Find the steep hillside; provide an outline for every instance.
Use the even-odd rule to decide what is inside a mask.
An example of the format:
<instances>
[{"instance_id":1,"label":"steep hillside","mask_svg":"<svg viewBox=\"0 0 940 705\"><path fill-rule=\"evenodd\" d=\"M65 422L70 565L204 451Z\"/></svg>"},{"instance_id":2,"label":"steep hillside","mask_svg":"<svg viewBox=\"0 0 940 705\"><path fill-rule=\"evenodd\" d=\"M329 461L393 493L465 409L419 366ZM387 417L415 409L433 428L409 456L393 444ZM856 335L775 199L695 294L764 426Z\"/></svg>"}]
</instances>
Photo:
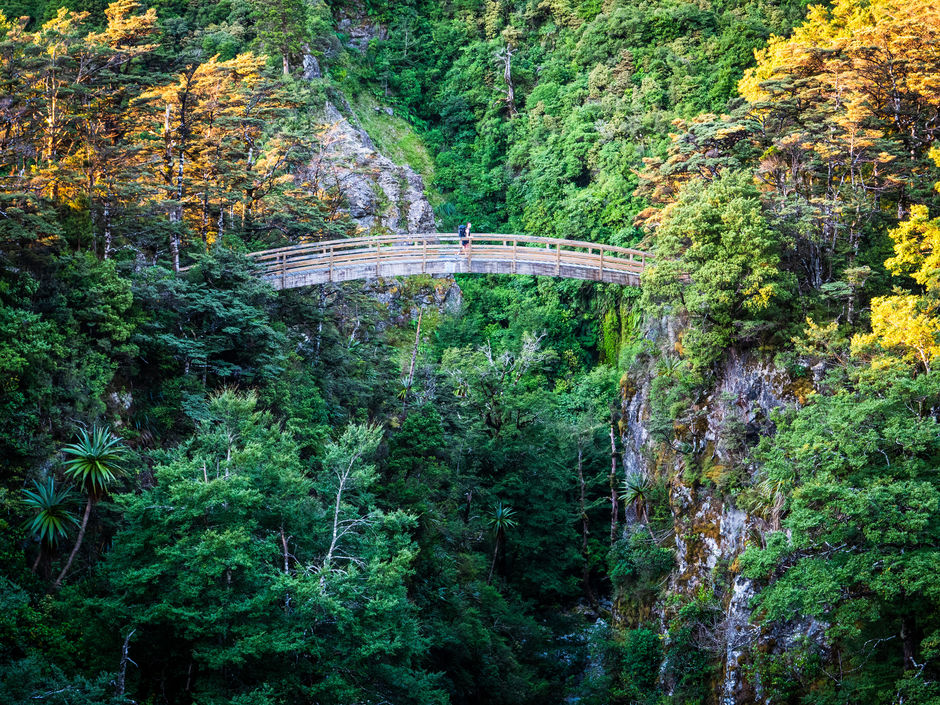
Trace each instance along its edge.
<instances>
[{"instance_id":1,"label":"steep hillside","mask_svg":"<svg viewBox=\"0 0 940 705\"><path fill-rule=\"evenodd\" d=\"M663 695L677 702L891 701L922 698L935 687L917 659L932 654L933 607L906 616L902 595L933 599L906 581L925 579L927 565L937 565L936 535L921 528L920 502L935 498L934 444L898 443L918 486L906 485L891 452L873 439L891 436L890 428L934 427L931 354L936 337L931 278L925 274L937 201L935 156L938 56L932 47L940 15L930 4L837 2L832 10L814 9L792 39L780 38L803 20L802 7L751 4L487 3L478 6L388 7L375 11L390 29L373 47L375 77L426 131L438 154L438 184L462 217L516 230L653 246L660 261L644 278L644 297L608 301L599 323L602 358L619 364L624 406L620 422L624 479L611 475L628 516L626 533L610 553L615 637L608 668L592 671L597 697L652 702ZM848 497L892 495L903 549L873 526L887 519L856 515ZM929 407L894 408L915 385ZM829 417L862 421L856 430L831 426ZM894 580L888 562L908 576Z\"/></svg>"},{"instance_id":2,"label":"steep hillside","mask_svg":"<svg viewBox=\"0 0 940 705\"><path fill-rule=\"evenodd\" d=\"M0 2L0 702L17 704L460 705L936 704L940 694L940 379L936 371L940 345L940 165L940 11L927 0L839 0L827 8L757 0L570 0L119 2L89 3ZM336 238L450 229L469 219L475 228L641 245L651 252L639 288L528 276L416 277L274 290L248 252Z\"/></svg>"}]
</instances>

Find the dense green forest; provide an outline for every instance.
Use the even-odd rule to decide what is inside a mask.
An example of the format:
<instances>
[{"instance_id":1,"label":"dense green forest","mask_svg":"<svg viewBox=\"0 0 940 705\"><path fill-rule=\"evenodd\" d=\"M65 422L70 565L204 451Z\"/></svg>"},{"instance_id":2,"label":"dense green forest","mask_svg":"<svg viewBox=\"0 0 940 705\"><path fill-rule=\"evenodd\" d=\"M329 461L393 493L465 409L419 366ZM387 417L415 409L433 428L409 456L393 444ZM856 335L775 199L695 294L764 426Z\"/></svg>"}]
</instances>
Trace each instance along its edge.
<instances>
[{"instance_id":1,"label":"dense green forest","mask_svg":"<svg viewBox=\"0 0 940 705\"><path fill-rule=\"evenodd\" d=\"M837 0L822 7L791 0L405 0L0 1L0 703L475 704L939 704L940 683L940 251L940 10L929 0ZM423 177L441 230L470 219L475 231L518 232L640 247L655 254L639 288L532 277L459 275L459 309L433 303L456 284L428 277L274 291L247 252L359 233L344 190L319 167L327 144L326 105Z\"/></svg>"}]
</instances>

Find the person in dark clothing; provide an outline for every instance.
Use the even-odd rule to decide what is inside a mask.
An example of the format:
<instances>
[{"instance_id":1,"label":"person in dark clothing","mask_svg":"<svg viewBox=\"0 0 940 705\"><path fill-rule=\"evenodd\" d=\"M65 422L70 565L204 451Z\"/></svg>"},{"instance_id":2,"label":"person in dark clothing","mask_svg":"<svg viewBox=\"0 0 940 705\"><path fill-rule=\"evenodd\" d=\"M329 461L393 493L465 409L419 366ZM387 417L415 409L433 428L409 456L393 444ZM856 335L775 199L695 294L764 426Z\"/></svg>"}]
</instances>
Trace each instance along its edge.
<instances>
[{"instance_id":1,"label":"person in dark clothing","mask_svg":"<svg viewBox=\"0 0 940 705\"><path fill-rule=\"evenodd\" d=\"M468 249L471 243L471 223L467 222L466 224L461 224L458 229L461 245L461 252L465 253Z\"/></svg>"},{"instance_id":2,"label":"person in dark clothing","mask_svg":"<svg viewBox=\"0 0 940 705\"><path fill-rule=\"evenodd\" d=\"M460 254L466 254L471 242L471 222L461 223L458 227L458 235L461 247Z\"/></svg>"}]
</instances>

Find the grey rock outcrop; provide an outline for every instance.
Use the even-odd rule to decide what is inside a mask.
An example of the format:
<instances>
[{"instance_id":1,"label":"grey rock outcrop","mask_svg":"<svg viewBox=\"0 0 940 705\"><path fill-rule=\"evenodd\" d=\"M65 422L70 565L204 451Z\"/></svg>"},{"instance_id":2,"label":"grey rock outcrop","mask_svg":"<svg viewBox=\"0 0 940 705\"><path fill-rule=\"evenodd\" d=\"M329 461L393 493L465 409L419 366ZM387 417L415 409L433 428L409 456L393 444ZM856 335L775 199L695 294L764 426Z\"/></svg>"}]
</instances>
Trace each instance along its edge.
<instances>
[{"instance_id":1,"label":"grey rock outcrop","mask_svg":"<svg viewBox=\"0 0 940 705\"><path fill-rule=\"evenodd\" d=\"M336 95L323 108L319 121L325 127L320 137L321 151L298 177L316 189L335 190L343 199L350 217L356 222L363 234L434 233L437 229L434 211L426 195L423 178L408 165L400 165L381 153L357 119L352 108L342 95ZM446 278L410 283L388 279L360 283L362 291L378 301L389 312L383 325L401 325L416 318L420 308L435 308L442 312L455 312L461 306L461 291L451 276ZM311 62L305 61L305 70L317 68L314 57L310 56Z\"/></svg>"},{"instance_id":2,"label":"grey rock outcrop","mask_svg":"<svg viewBox=\"0 0 940 705\"><path fill-rule=\"evenodd\" d=\"M387 310L387 324L401 326L416 320L420 310L435 309L441 313L454 314L459 310L462 302L462 292L453 279L448 277L422 281L385 279L363 282L361 286L363 291Z\"/></svg>"},{"instance_id":3,"label":"grey rock outcrop","mask_svg":"<svg viewBox=\"0 0 940 705\"><path fill-rule=\"evenodd\" d=\"M323 144L321 153L308 169L315 173L315 181L323 187L336 189L347 202L350 215L363 231L398 233L427 233L436 231L436 222L433 210L426 196L423 178L410 167L396 164L391 159L377 151L373 142L358 122L348 104L343 106L346 110L342 113L333 103L327 103L321 116L326 129L321 139Z\"/></svg>"},{"instance_id":4,"label":"grey rock outcrop","mask_svg":"<svg viewBox=\"0 0 940 705\"><path fill-rule=\"evenodd\" d=\"M322 72L318 59L310 51L308 46L303 53L302 64L303 71L302 76L304 80L310 81L316 79L322 78Z\"/></svg>"},{"instance_id":5,"label":"grey rock outcrop","mask_svg":"<svg viewBox=\"0 0 940 705\"><path fill-rule=\"evenodd\" d=\"M387 28L383 25L369 21L361 14L355 17L345 17L339 20L337 27L341 33L348 35L347 45L361 52L367 49L370 41L374 39L384 40L387 36Z\"/></svg>"}]
</instances>

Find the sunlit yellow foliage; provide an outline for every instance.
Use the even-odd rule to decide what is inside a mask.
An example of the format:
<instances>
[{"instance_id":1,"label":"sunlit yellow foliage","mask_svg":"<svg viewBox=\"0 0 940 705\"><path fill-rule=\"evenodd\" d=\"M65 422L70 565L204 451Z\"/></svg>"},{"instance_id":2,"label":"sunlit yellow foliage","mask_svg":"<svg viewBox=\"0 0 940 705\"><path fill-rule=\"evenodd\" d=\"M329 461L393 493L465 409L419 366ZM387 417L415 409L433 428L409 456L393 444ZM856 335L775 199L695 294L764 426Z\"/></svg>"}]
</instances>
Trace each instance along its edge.
<instances>
[{"instance_id":1,"label":"sunlit yellow foliage","mask_svg":"<svg viewBox=\"0 0 940 705\"><path fill-rule=\"evenodd\" d=\"M852 354L861 354L874 344L887 351L895 353L907 360L919 363L929 372L933 361L940 353L940 345L937 338L940 333L940 323L935 310L928 308L923 297L913 295L898 294L891 296L874 298L871 306L872 333L867 335L856 335L852 341Z\"/></svg>"},{"instance_id":2,"label":"sunlit yellow foliage","mask_svg":"<svg viewBox=\"0 0 940 705\"><path fill-rule=\"evenodd\" d=\"M891 164L898 158L885 149L884 138L890 135L902 141L904 150L912 156L932 143L933 123L940 104L940 8L930 0L836 0L831 9L811 6L806 22L786 38L772 36L766 48L756 51L757 65L747 71L739 84L740 93L755 106L755 115L769 115L779 108L781 101L794 101L804 117L793 125L791 134L776 145L781 152L763 161L761 170L768 184L777 187L784 181L781 173L814 157L826 166L819 174L828 178L824 192L830 194L850 183L853 190L872 195L889 185L898 186L904 177Z\"/></svg>"},{"instance_id":3,"label":"sunlit yellow foliage","mask_svg":"<svg viewBox=\"0 0 940 705\"><path fill-rule=\"evenodd\" d=\"M89 213L94 233L102 236L105 258L111 251L113 214L121 204L136 201L134 190L125 186L133 181L135 144L126 139L129 116L128 106L137 89L137 77L126 65L154 50L158 25L154 9L140 13L140 3L133 0L117 0L105 9L106 24L100 32L89 31L90 13L61 9L35 31L27 32L28 18L11 21L0 15L0 31L5 49L0 54L0 121L5 126L0 141L0 171L10 177L3 182L3 190L17 199L29 194Z\"/></svg>"},{"instance_id":4,"label":"sunlit yellow foliage","mask_svg":"<svg viewBox=\"0 0 940 705\"><path fill-rule=\"evenodd\" d=\"M788 38L772 37L765 48L755 52L759 65L747 71L739 84L739 91L751 102L759 102L768 96L762 84L781 72L817 75L824 87L843 91L849 110L858 109L865 99L881 94L881 100L869 101L864 110L891 112L891 90L920 94L935 104L940 98L940 11L933 0L873 0L863 3L856 0L836 0L830 10L820 5L810 7L806 22ZM889 92L882 91L886 84L891 85Z\"/></svg>"},{"instance_id":5,"label":"sunlit yellow foliage","mask_svg":"<svg viewBox=\"0 0 940 705\"><path fill-rule=\"evenodd\" d=\"M936 302L940 287L940 219L930 219L927 205L913 205L908 219L889 232L894 244L895 256L885 261L886 268L895 275L907 274L927 289L926 295L920 296L897 293L893 296L875 298L872 302L872 334L855 337L852 342L853 353L863 353L865 349L874 346L897 352L907 360L914 359L928 371L939 350L940 322ZM932 158L940 164L940 153L934 148L931 152Z\"/></svg>"},{"instance_id":6,"label":"sunlit yellow foliage","mask_svg":"<svg viewBox=\"0 0 940 705\"><path fill-rule=\"evenodd\" d=\"M884 263L893 274L909 274L919 283L931 290L936 290L940 284L940 219L930 219L928 208L923 205L915 205L911 207L910 217L889 233L894 243L895 256ZM940 151L935 147L930 150L930 157L940 166ZM934 187L940 191L940 182Z\"/></svg>"},{"instance_id":7,"label":"sunlit yellow foliage","mask_svg":"<svg viewBox=\"0 0 940 705\"><path fill-rule=\"evenodd\" d=\"M795 336L791 340L797 353L803 356L823 358L832 358L841 364L845 363L843 353L849 341L839 329L839 321L832 321L826 324L817 324L811 317L806 316L806 325L799 336Z\"/></svg>"},{"instance_id":8,"label":"sunlit yellow foliage","mask_svg":"<svg viewBox=\"0 0 940 705\"><path fill-rule=\"evenodd\" d=\"M835 0L830 7L812 6L804 23L788 37L772 37L765 48L755 52L757 65L747 71L737 87L751 105L751 116L765 123L774 142L763 154L757 174L764 191L790 200L795 194L810 206L805 211L819 241L830 243L825 249L857 252L864 228L886 209L898 204L903 208L911 173L924 170L923 159L935 139L935 123L940 104L940 9L934 0ZM823 284L818 262L808 262L813 286Z\"/></svg>"},{"instance_id":9,"label":"sunlit yellow foliage","mask_svg":"<svg viewBox=\"0 0 940 705\"><path fill-rule=\"evenodd\" d=\"M128 56L134 56L146 53L156 48L157 44L148 40L152 40L158 27L156 11L153 7L142 14L135 14L141 5L135 0L118 0L109 5L105 12L108 22L106 28L101 33L90 33L85 40L91 44L98 43L107 46Z\"/></svg>"},{"instance_id":10,"label":"sunlit yellow foliage","mask_svg":"<svg viewBox=\"0 0 940 705\"><path fill-rule=\"evenodd\" d=\"M549 12L555 20L560 24L571 27L578 27L581 23L575 8L577 5L570 0L541 0L537 6L539 10Z\"/></svg>"},{"instance_id":11,"label":"sunlit yellow foliage","mask_svg":"<svg viewBox=\"0 0 940 705\"><path fill-rule=\"evenodd\" d=\"M181 73L169 77L145 69L149 56L157 48L159 27L155 9L144 10L138 0L116 0L105 9L106 24L91 31L92 15L63 8L35 31L27 31L28 18L12 21L0 13L0 96L0 172L5 178L1 189L24 203L34 198L88 213L95 244L107 259L112 251L120 216L141 209L167 217L171 260L176 268L191 232L206 246L232 227L248 229L263 219L266 227L283 232L283 223L271 219L298 224L310 216L321 223L316 204L306 211L309 194L293 187L293 175L309 154L309 144L301 137L271 129L278 116L291 105L283 86L264 75L266 58L246 52L224 62L217 57L186 63Z\"/></svg>"},{"instance_id":12,"label":"sunlit yellow foliage","mask_svg":"<svg viewBox=\"0 0 940 705\"><path fill-rule=\"evenodd\" d=\"M504 3L499 0L487 0L484 9L483 21L485 34L488 39L492 39L496 37L502 27L505 10Z\"/></svg>"},{"instance_id":13,"label":"sunlit yellow foliage","mask_svg":"<svg viewBox=\"0 0 940 705\"><path fill-rule=\"evenodd\" d=\"M910 217L890 232L894 245L895 256L885 261L886 266L893 274L909 274L919 283L930 289L936 289L940 284L940 219L930 219L927 206L914 204L911 209Z\"/></svg>"},{"instance_id":14,"label":"sunlit yellow foliage","mask_svg":"<svg viewBox=\"0 0 940 705\"><path fill-rule=\"evenodd\" d=\"M208 246L218 237L226 212L234 213L236 203L242 217L249 216L264 193L256 190L257 181L280 177L280 155L266 154L261 144L266 118L279 103L273 92L264 90L262 73L266 58L250 53L244 53L224 62L216 56L176 76L171 83L153 88L141 95L138 101L141 129L159 138L148 141L152 177L149 181L163 186L152 194L155 200L167 199L174 204L171 219L186 222Z\"/></svg>"}]
</instances>

